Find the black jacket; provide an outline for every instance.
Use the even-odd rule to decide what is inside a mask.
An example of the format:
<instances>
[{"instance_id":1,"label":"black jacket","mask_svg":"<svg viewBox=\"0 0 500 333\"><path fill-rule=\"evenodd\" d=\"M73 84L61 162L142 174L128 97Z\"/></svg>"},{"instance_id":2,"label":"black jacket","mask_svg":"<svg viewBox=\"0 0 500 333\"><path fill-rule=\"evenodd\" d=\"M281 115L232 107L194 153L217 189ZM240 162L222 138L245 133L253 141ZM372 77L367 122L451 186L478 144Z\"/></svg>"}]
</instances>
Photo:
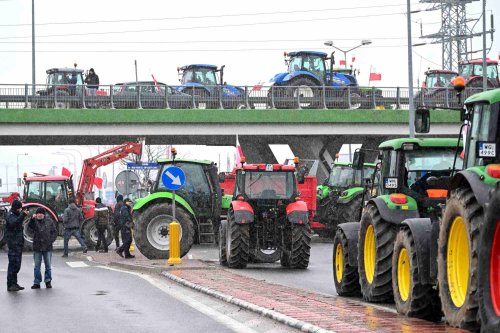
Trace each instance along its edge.
<instances>
[{"instance_id":1,"label":"black jacket","mask_svg":"<svg viewBox=\"0 0 500 333\"><path fill-rule=\"evenodd\" d=\"M55 224L53 220L49 217L45 216L43 220L38 220L35 218L31 218L28 225L33 231L33 251L39 251L37 252L48 251L53 251L53 243L57 237L57 232Z\"/></svg>"},{"instance_id":2,"label":"black jacket","mask_svg":"<svg viewBox=\"0 0 500 333\"><path fill-rule=\"evenodd\" d=\"M8 215L7 219L6 226L5 238L7 242L9 247L14 247L18 246L22 247L24 245L23 228L23 222L26 216L23 212L19 213L15 212L11 210Z\"/></svg>"},{"instance_id":3,"label":"black jacket","mask_svg":"<svg viewBox=\"0 0 500 333\"><path fill-rule=\"evenodd\" d=\"M63 222L64 226L66 229L73 228L79 228L84 219L83 215L80 209L74 203L70 203L68 207L68 208L65 209L63 216Z\"/></svg>"},{"instance_id":4,"label":"black jacket","mask_svg":"<svg viewBox=\"0 0 500 333\"><path fill-rule=\"evenodd\" d=\"M113 220L113 224L116 226L120 226L120 213L121 209L124 205L123 201L118 201L120 202L117 202L114 209Z\"/></svg>"},{"instance_id":5,"label":"black jacket","mask_svg":"<svg viewBox=\"0 0 500 333\"><path fill-rule=\"evenodd\" d=\"M133 224L133 222L131 212L131 207L130 207L127 205L123 204L123 205L120 210L120 224L121 228L132 228Z\"/></svg>"},{"instance_id":6,"label":"black jacket","mask_svg":"<svg viewBox=\"0 0 500 333\"><path fill-rule=\"evenodd\" d=\"M99 78L97 74L89 74L85 79L85 83L87 84L88 88L93 88L98 89L99 85Z\"/></svg>"}]
</instances>

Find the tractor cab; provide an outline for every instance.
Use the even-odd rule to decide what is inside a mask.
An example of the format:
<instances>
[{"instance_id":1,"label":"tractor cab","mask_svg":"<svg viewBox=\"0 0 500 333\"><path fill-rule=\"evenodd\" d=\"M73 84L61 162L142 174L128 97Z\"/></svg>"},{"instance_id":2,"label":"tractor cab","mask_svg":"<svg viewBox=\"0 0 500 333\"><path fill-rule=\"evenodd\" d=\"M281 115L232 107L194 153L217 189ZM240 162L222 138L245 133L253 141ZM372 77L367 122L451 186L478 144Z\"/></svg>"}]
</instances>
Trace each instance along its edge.
<instances>
[{"instance_id":1,"label":"tractor cab","mask_svg":"<svg viewBox=\"0 0 500 333\"><path fill-rule=\"evenodd\" d=\"M485 74L487 78L487 85L489 88L500 87L500 84L498 72L498 62L496 61L487 59L486 64L486 73L483 73L483 63L481 59L463 61L459 63L459 70L460 76L464 77L466 81L466 86L475 87L482 87L482 79Z\"/></svg>"},{"instance_id":2,"label":"tractor cab","mask_svg":"<svg viewBox=\"0 0 500 333\"><path fill-rule=\"evenodd\" d=\"M326 75L327 71L326 64L327 54L322 52L308 51L300 51L296 52L285 53L285 62L288 67L288 73L292 75L298 75L303 74L300 72L304 72L312 74L317 80L321 82L325 82Z\"/></svg>"},{"instance_id":3,"label":"tractor cab","mask_svg":"<svg viewBox=\"0 0 500 333\"><path fill-rule=\"evenodd\" d=\"M55 89L67 91L69 95L75 95L77 91L76 86L82 87L84 82L83 77L83 70L75 68L53 68L46 71L47 75L47 87L48 91Z\"/></svg>"},{"instance_id":4,"label":"tractor cab","mask_svg":"<svg viewBox=\"0 0 500 333\"><path fill-rule=\"evenodd\" d=\"M457 72L445 70L430 70L430 69L425 72L425 80L422 84L422 88L444 88L452 86L452 79L459 75Z\"/></svg>"},{"instance_id":5,"label":"tractor cab","mask_svg":"<svg viewBox=\"0 0 500 333\"><path fill-rule=\"evenodd\" d=\"M222 84L223 71L224 65L219 70L216 65L196 64L192 64L194 65L189 65L178 68L178 72L181 77L180 80L181 84L185 85L189 84L194 83L205 86L214 86ZM220 74L220 79L219 76L219 72Z\"/></svg>"},{"instance_id":6,"label":"tractor cab","mask_svg":"<svg viewBox=\"0 0 500 333\"><path fill-rule=\"evenodd\" d=\"M49 207L57 216L58 220L62 221L62 216L64 211L68 206L69 202L69 198L73 196L74 191L72 182L67 176L34 176L32 177L24 177L24 194L23 198L25 203L37 203Z\"/></svg>"}]
</instances>

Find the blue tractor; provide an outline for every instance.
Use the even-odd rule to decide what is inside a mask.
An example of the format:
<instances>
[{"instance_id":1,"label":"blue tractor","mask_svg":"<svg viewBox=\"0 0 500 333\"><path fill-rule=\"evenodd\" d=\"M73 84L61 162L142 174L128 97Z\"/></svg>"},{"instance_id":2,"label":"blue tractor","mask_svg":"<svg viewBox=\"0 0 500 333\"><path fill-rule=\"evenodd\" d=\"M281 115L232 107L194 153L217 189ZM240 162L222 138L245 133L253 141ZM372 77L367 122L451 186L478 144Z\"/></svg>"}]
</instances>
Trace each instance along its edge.
<instances>
[{"instance_id":1,"label":"blue tractor","mask_svg":"<svg viewBox=\"0 0 500 333\"><path fill-rule=\"evenodd\" d=\"M340 71L334 70L333 66L335 63L333 52L329 58L327 53L314 51L299 51L295 52L284 53L285 61L289 71L277 74L270 80L270 86L273 86L272 91L275 107L297 107L298 100L301 107L315 108L322 107L322 94L323 86L325 86L325 103L327 107L359 107L359 90L357 81L351 70L344 70Z\"/></svg>"},{"instance_id":2,"label":"blue tractor","mask_svg":"<svg viewBox=\"0 0 500 333\"><path fill-rule=\"evenodd\" d=\"M223 80L224 65L219 68L215 65L203 64L192 64L177 68L179 76L181 76L180 81L182 85L178 87L178 91L189 94L195 97L195 103L194 107L203 108L216 108L220 107L229 108L241 108L245 107L244 89L231 85L226 84Z\"/></svg>"}]
</instances>

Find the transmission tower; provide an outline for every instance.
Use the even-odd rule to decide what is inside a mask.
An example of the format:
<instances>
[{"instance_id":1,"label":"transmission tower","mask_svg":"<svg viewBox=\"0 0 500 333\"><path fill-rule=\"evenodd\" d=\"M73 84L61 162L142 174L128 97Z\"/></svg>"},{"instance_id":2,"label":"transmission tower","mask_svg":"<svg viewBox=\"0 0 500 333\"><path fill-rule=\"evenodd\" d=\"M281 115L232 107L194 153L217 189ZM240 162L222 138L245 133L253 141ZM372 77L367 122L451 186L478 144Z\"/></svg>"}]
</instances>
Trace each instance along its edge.
<instances>
[{"instance_id":1,"label":"transmission tower","mask_svg":"<svg viewBox=\"0 0 500 333\"><path fill-rule=\"evenodd\" d=\"M442 68L444 69L457 71L459 61L464 60L468 60L473 51L468 48L467 41L476 36L481 36L483 33L474 33L467 23L476 22L480 19L467 19L466 12L466 5L480 0L420 0L420 2L432 5L428 10L441 10L441 20L442 24L439 32L421 37L431 39L431 44L442 44Z\"/></svg>"}]
</instances>

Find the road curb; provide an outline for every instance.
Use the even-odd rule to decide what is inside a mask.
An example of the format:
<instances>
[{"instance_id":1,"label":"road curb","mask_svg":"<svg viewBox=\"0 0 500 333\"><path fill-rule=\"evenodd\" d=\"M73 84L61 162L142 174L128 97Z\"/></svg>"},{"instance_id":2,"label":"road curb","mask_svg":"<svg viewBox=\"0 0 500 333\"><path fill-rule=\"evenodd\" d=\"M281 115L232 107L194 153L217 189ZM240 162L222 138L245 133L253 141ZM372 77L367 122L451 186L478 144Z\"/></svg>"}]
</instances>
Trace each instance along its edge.
<instances>
[{"instance_id":1,"label":"road curb","mask_svg":"<svg viewBox=\"0 0 500 333\"><path fill-rule=\"evenodd\" d=\"M303 321L287 316L273 310L270 310L231 296L216 291L193 283L164 271L160 273L167 278L182 285L224 301L238 306L272 319L291 327L301 330L302 332L313 333L337 333L334 331L330 331Z\"/></svg>"}]
</instances>

